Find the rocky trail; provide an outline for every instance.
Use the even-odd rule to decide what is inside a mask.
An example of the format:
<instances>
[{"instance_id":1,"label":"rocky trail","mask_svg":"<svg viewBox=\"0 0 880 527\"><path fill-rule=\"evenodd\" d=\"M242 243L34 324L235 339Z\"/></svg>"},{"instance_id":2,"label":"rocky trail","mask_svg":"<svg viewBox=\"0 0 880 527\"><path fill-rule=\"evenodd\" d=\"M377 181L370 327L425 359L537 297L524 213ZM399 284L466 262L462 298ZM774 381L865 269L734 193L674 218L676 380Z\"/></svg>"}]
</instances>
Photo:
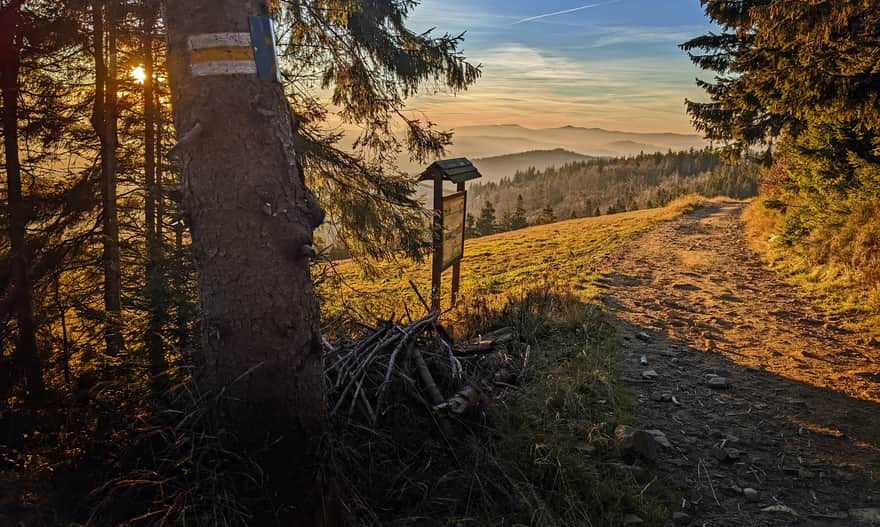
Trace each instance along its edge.
<instances>
[{"instance_id":1,"label":"rocky trail","mask_svg":"<svg viewBox=\"0 0 880 527\"><path fill-rule=\"evenodd\" d=\"M639 401L639 430L660 430L668 440L648 443L646 457L655 459L658 482L684 498L677 508L676 523L703 526L880 525L880 350L866 346L834 317L826 316L804 294L767 269L747 245L741 216L745 202L717 201L696 212L662 224L635 239L605 263L616 272L607 279L605 301L618 320L625 358L622 374Z\"/></svg>"}]
</instances>

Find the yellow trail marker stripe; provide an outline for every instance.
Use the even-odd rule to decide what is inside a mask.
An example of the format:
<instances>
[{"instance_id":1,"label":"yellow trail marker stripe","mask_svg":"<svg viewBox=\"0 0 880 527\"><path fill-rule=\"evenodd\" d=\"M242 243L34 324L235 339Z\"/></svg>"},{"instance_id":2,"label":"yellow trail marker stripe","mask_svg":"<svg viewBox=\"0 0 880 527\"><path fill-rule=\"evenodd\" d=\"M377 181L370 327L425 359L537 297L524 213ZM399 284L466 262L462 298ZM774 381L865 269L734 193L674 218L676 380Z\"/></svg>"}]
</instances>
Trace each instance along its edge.
<instances>
[{"instance_id":1,"label":"yellow trail marker stripe","mask_svg":"<svg viewBox=\"0 0 880 527\"><path fill-rule=\"evenodd\" d=\"M192 64L196 64L219 61L254 61L254 55L252 47L233 47L228 46L224 47L217 47L192 50L191 59Z\"/></svg>"}]
</instances>

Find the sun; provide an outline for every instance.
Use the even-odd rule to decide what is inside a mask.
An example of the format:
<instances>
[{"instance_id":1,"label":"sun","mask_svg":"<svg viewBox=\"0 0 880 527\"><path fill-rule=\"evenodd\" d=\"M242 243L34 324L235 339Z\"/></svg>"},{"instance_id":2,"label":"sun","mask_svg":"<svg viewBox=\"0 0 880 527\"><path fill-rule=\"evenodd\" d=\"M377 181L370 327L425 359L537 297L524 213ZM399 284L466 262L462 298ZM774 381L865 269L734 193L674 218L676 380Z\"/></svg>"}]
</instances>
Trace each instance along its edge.
<instances>
[{"instance_id":1,"label":"sun","mask_svg":"<svg viewBox=\"0 0 880 527\"><path fill-rule=\"evenodd\" d=\"M137 83L142 84L146 81L146 74L142 66L138 66L133 68L131 72L131 76Z\"/></svg>"}]
</instances>

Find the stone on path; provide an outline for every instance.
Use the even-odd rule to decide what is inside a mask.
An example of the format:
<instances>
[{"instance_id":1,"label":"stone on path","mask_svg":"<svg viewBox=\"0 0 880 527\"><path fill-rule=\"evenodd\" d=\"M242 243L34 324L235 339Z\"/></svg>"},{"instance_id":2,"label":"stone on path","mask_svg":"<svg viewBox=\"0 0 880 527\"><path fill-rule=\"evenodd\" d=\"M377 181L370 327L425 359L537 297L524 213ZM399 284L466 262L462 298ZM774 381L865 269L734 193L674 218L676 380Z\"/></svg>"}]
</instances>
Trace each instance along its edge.
<instances>
[{"instance_id":1,"label":"stone on path","mask_svg":"<svg viewBox=\"0 0 880 527\"><path fill-rule=\"evenodd\" d=\"M777 504L770 506L761 509L762 512L773 513L777 513L788 514L794 516L798 516L798 513L793 509L787 506Z\"/></svg>"},{"instance_id":2,"label":"stone on path","mask_svg":"<svg viewBox=\"0 0 880 527\"><path fill-rule=\"evenodd\" d=\"M730 387L730 381L725 377L716 376L709 379L708 384L709 387L715 389L726 389Z\"/></svg>"},{"instance_id":3,"label":"stone on path","mask_svg":"<svg viewBox=\"0 0 880 527\"><path fill-rule=\"evenodd\" d=\"M671 443L663 432L659 430L647 430L647 433L651 435L657 443L666 448L671 448L673 447Z\"/></svg>"},{"instance_id":4,"label":"stone on path","mask_svg":"<svg viewBox=\"0 0 880 527\"><path fill-rule=\"evenodd\" d=\"M712 452L713 456L720 461L725 462L733 462L739 460L742 456L743 452L737 449L733 448L715 448Z\"/></svg>"},{"instance_id":5,"label":"stone on path","mask_svg":"<svg viewBox=\"0 0 880 527\"><path fill-rule=\"evenodd\" d=\"M683 512L677 512L673 514L673 523L676 525L689 525L692 521L691 517L687 514Z\"/></svg>"},{"instance_id":6,"label":"stone on path","mask_svg":"<svg viewBox=\"0 0 880 527\"><path fill-rule=\"evenodd\" d=\"M625 425L620 425L615 430L615 442L620 451L625 454L634 454L651 461L656 460L658 456L660 445L656 439L648 432Z\"/></svg>"},{"instance_id":7,"label":"stone on path","mask_svg":"<svg viewBox=\"0 0 880 527\"><path fill-rule=\"evenodd\" d=\"M642 520L639 516L632 514L627 514L624 518L623 522L625 526L634 525L640 525L644 524L644 520Z\"/></svg>"},{"instance_id":8,"label":"stone on path","mask_svg":"<svg viewBox=\"0 0 880 527\"><path fill-rule=\"evenodd\" d=\"M659 376L657 372L654 370L649 370L642 372L642 377L647 380L654 380Z\"/></svg>"},{"instance_id":9,"label":"stone on path","mask_svg":"<svg viewBox=\"0 0 880 527\"><path fill-rule=\"evenodd\" d=\"M662 393L654 393L651 397L652 401L657 402L672 402L673 398L672 394L667 392Z\"/></svg>"}]
</instances>

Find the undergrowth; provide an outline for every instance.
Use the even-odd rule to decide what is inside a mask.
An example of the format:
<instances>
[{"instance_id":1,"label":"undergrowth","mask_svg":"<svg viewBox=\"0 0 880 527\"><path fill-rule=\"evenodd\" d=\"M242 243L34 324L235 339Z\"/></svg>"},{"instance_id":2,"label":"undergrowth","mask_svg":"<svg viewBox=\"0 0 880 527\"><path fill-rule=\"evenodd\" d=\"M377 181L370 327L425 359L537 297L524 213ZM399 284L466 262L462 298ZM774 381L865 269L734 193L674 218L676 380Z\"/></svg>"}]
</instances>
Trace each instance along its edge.
<instances>
[{"instance_id":1,"label":"undergrowth","mask_svg":"<svg viewBox=\"0 0 880 527\"><path fill-rule=\"evenodd\" d=\"M255 524L254 504L267 508L267 482L262 468L251 456L230 446L237 444L216 420L216 412L223 393L206 394L198 392L189 374L183 372L178 375L168 375L182 380L165 388L163 409L139 417L129 431L128 445L115 464L116 475L89 494L93 502L85 526L131 525L158 527L185 525L204 526L242 527Z\"/></svg>"},{"instance_id":2,"label":"undergrowth","mask_svg":"<svg viewBox=\"0 0 880 527\"><path fill-rule=\"evenodd\" d=\"M561 292L548 286L516 295L492 314L480 308L484 331L500 327L514 327L517 337L502 358L518 368L519 383L459 421L449 421L447 427L423 411L414 411L378 429L342 425L334 439L333 477L343 478L351 493L346 505L356 525L427 526L574 526L620 525L625 514L637 514L649 524L661 525L668 517L663 497L647 483L622 476L616 463L604 461L615 458L611 438L615 425L632 419L634 403L617 383L614 331L600 309L567 292Z\"/></svg>"}]
</instances>

